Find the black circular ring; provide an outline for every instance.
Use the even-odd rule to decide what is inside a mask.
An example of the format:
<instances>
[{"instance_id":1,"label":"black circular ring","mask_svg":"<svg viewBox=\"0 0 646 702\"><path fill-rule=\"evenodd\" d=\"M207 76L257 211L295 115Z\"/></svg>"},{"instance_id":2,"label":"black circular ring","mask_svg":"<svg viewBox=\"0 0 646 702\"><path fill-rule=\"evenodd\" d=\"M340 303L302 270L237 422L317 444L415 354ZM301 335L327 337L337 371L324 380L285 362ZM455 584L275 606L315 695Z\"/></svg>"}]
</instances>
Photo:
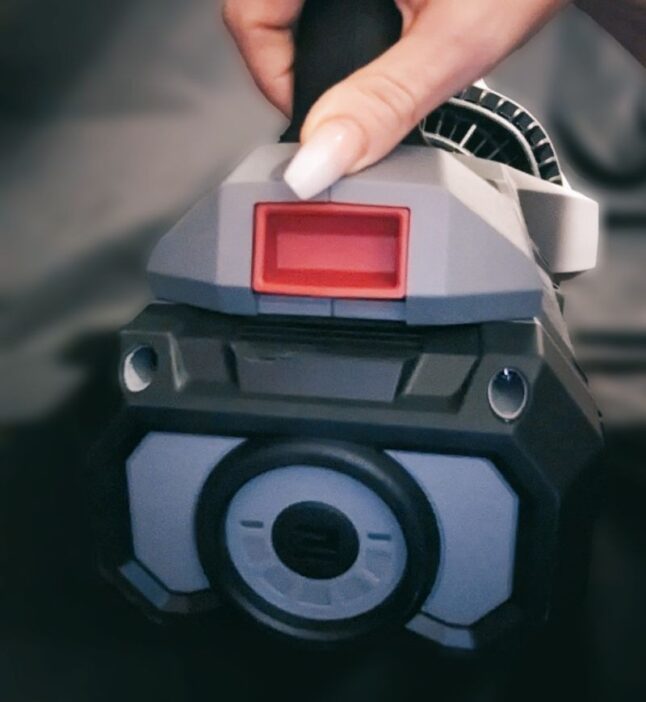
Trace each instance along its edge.
<instances>
[{"instance_id":1,"label":"black circular ring","mask_svg":"<svg viewBox=\"0 0 646 702\"><path fill-rule=\"evenodd\" d=\"M248 441L236 448L221 461L206 481L199 499L195 522L197 546L202 566L213 587L260 623L287 636L312 642L329 643L351 639L368 634L376 630L405 624L419 611L435 580L439 561L439 530L429 502L417 482L391 457L373 448L342 442L321 441L313 439L277 439L264 441ZM225 522L230 502L243 485L253 478L271 470L292 465L306 465L331 469L353 477L373 490L392 510L403 532L408 554L407 563L400 582L385 600L372 610L351 618L325 621L307 619L286 612L262 599L241 577L231 559L226 545Z\"/></svg>"}]
</instances>

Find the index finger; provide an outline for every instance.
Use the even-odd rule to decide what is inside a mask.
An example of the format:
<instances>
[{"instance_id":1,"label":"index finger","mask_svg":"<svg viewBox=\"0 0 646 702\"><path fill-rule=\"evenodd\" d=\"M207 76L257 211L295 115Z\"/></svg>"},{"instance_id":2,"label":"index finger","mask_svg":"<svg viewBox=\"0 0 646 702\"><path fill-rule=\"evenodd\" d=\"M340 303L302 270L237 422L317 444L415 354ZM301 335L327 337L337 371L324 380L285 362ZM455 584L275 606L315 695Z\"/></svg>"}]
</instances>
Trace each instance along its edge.
<instances>
[{"instance_id":1,"label":"index finger","mask_svg":"<svg viewBox=\"0 0 646 702\"><path fill-rule=\"evenodd\" d=\"M305 0L226 0L223 6L223 17L225 24L231 33L254 80L261 91L273 105L287 115L291 113L293 86L293 76L292 72L294 56L293 26L301 11Z\"/></svg>"}]
</instances>

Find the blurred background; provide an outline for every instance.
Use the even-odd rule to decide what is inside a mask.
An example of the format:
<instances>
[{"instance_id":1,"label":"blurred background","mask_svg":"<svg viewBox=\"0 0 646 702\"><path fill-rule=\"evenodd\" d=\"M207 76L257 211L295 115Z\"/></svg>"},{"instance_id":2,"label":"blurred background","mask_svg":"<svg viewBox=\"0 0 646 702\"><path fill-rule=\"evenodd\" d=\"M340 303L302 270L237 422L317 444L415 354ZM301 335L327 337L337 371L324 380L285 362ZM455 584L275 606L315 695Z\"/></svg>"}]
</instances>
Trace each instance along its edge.
<instances>
[{"instance_id":1,"label":"blurred background","mask_svg":"<svg viewBox=\"0 0 646 702\"><path fill-rule=\"evenodd\" d=\"M317 657L268 642L225 614L216 616L212 631L171 632L151 625L96 577L84 504L83 457L118 405L115 332L145 305L149 297L143 273L148 250L178 216L257 144L275 141L284 123L256 92L219 20L218 0L0 0L0 698L3 702L154 699L180 701L207 698L257 700L279 694L285 699L407 699L446 693L450 699L646 699L646 72L582 12L568 10L489 77L490 85L528 107L550 130L571 185L600 201L604 239L599 270L565 285L566 311L579 356L603 412L608 433L609 486L596 533L589 598L566 626L556 625L526 649L476 662L447 659L411 637Z\"/></svg>"}]
</instances>

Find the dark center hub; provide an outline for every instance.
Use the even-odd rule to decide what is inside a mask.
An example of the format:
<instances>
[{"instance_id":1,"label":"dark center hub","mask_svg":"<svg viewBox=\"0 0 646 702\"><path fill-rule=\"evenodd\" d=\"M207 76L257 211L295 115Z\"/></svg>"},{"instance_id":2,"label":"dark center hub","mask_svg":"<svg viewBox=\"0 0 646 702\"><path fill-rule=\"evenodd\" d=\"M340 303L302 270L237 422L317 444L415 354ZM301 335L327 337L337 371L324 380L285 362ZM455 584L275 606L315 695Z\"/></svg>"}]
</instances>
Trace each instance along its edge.
<instances>
[{"instance_id":1,"label":"dark center hub","mask_svg":"<svg viewBox=\"0 0 646 702\"><path fill-rule=\"evenodd\" d=\"M339 510L327 504L313 501L309 501L291 505L281 512L274 523L272 531L272 540L275 551L282 562L290 569L306 577L314 579L331 579L344 573L354 564L359 551L359 538L351 521Z\"/></svg>"}]
</instances>

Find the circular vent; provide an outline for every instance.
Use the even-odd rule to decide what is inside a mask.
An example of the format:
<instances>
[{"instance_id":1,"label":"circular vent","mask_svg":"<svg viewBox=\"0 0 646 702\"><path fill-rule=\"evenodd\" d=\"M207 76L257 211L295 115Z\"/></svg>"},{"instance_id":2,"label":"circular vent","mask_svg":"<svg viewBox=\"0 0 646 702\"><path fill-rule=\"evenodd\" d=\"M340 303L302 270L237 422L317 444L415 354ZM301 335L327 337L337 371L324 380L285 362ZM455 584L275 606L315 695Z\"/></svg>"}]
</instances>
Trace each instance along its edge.
<instances>
[{"instance_id":1,"label":"circular vent","mask_svg":"<svg viewBox=\"0 0 646 702\"><path fill-rule=\"evenodd\" d=\"M502 163L559 185L563 184L563 178L556 154L550 138L535 118L522 107L504 96L488 89L471 86L427 116L420 125L421 134L426 143L452 151Z\"/></svg>"}]
</instances>

